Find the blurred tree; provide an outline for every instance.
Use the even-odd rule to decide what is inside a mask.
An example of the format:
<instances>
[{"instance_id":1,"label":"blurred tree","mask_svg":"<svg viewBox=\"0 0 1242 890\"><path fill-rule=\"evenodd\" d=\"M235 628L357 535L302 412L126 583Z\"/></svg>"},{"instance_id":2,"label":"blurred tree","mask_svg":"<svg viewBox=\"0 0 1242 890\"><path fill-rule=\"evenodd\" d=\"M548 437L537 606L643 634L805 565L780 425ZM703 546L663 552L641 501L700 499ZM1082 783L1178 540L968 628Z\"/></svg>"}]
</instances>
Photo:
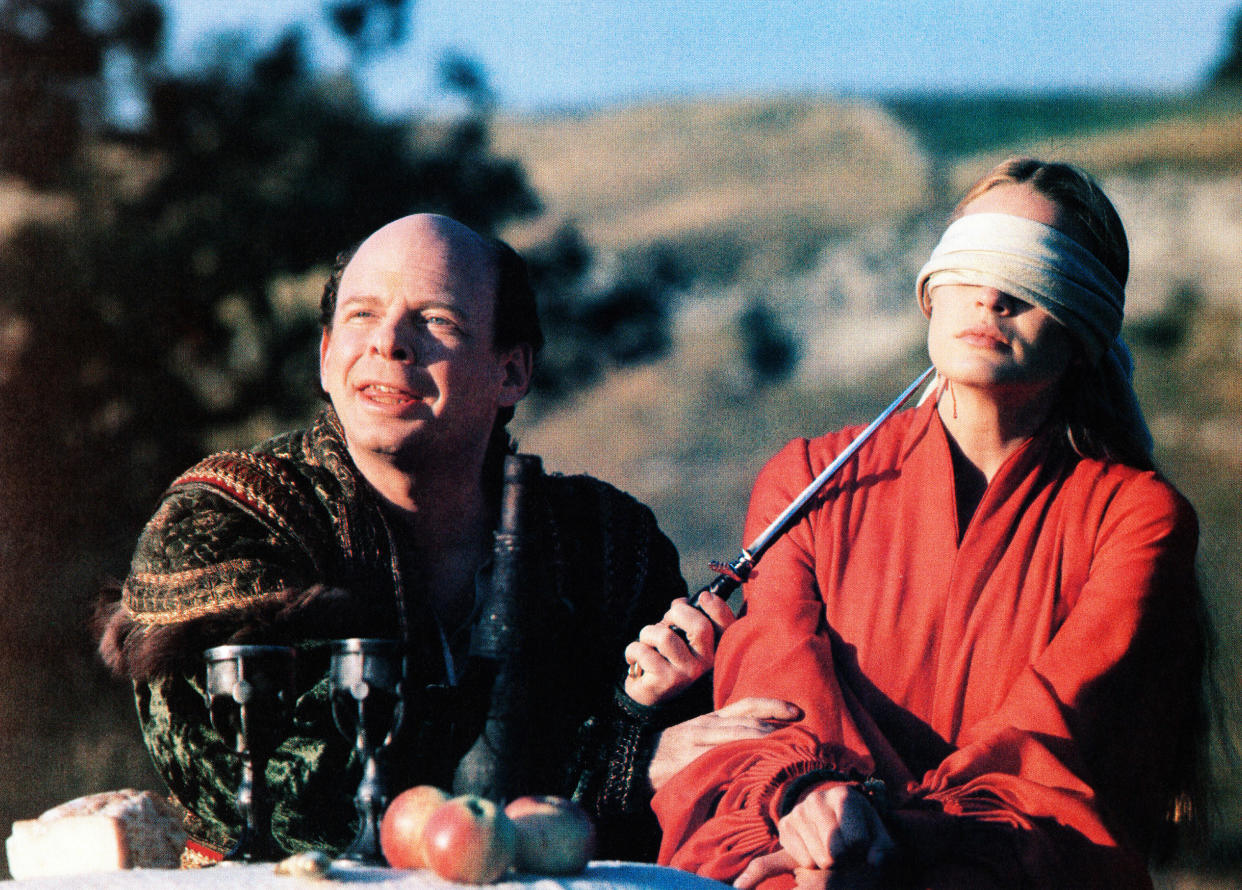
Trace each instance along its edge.
<instances>
[{"instance_id":1,"label":"blurred tree","mask_svg":"<svg viewBox=\"0 0 1242 890\"><path fill-rule=\"evenodd\" d=\"M526 251L533 284L539 297L547 344L539 362L533 384L537 397L552 402L599 379L608 370L662 355L672 343L668 328L672 292L686 284L687 276L674 257L659 247L602 264L575 226L564 225L545 241Z\"/></svg>"},{"instance_id":2,"label":"blurred tree","mask_svg":"<svg viewBox=\"0 0 1242 890\"><path fill-rule=\"evenodd\" d=\"M1205 297L1193 281L1182 281L1172 291L1166 304L1153 315L1137 319L1130 324L1130 338L1135 342L1165 353L1171 353L1181 349L1203 312Z\"/></svg>"},{"instance_id":3,"label":"blurred tree","mask_svg":"<svg viewBox=\"0 0 1242 890\"><path fill-rule=\"evenodd\" d=\"M760 384L775 383L785 380L796 367L798 358L798 343L793 334L784 327L776 314L763 299L755 297L750 300L737 319L737 327L742 340L745 360Z\"/></svg>"},{"instance_id":4,"label":"blurred tree","mask_svg":"<svg viewBox=\"0 0 1242 890\"><path fill-rule=\"evenodd\" d=\"M1233 13L1221 59L1208 78L1209 87L1242 88L1242 7Z\"/></svg>"},{"instance_id":5,"label":"blurred tree","mask_svg":"<svg viewBox=\"0 0 1242 890\"><path fill-rule=\"evenodd\" d=\"M146 0L114 0L86 15L81 3L64 0L9 0L0 7L0 172L16 175L41 188L61 184L81 144L88 115L99 107L106 52L118 51L148 63L157 49L163 18L158 6Z\"/></svg>"},{"instance_id":6,"label":"blurred tree","mask_svg":"<svg viewBox=\"0 0 1242 890\"><path fill-rule=\"evenodd\" d=\"M407 37L406 25L409 19L407 14L408 0L333 0L326 4L327 13L335 29L350 42L356 54L365 57L400 43Z\"/></svg>"},{"instance_id":7,"label":"blurred tree","mask_svg":"<svg viewBox=\"0 0 1242 890\"><path fill-rule=\"evenodd\" d=\"M126 394L115 382L116 291L96 293L91 213L104 183L91 172L92 136L104 123L105 68L110 53L121 53L146 66L154 57L163 20L158 6L146 0L118 0L86 6L67 0L10 0L0 5L0 165L7 209L0 264L6 287L0 292L0 496L0 603L5 651L15 660L55 640L85 646L81 617L93 548L113 517L108 508L101 519L95 509L123 487L108 461L111 455L126 457L115 434L125 424ZM36 189L57 190L68 197L49 202L19 187L19 179ZM137 488L148 495L155 482L138 482Z\"/></svg>"}]
</instances>

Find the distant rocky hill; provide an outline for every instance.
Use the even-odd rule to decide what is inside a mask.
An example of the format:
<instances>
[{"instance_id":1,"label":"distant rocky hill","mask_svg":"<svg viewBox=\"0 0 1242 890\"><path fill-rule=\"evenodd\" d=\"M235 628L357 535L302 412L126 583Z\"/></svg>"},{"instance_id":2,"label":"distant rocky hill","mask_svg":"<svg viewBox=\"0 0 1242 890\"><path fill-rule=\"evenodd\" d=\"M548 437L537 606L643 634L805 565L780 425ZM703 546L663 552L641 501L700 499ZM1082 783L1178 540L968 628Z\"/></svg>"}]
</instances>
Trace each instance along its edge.
<instances>
[{"instance_id":1,"label":"distant rocky hill","mask_svg":"<svg viewBox=\"0 0 1242 890\"><path fill-rule=\"evenodd\" d=\"M742 98L646 104L579 115L498 119L493 131L497 150L519 157L548 210L544 221L572 218L594 245L622 249L663 241L687 247L715 244L717 249L742 252L741 272L767 275L795 264L828 235L883 220L902 219L928 202L928 166L912 135L875 104L808 98Z\"/></svg>"}]
</instances>

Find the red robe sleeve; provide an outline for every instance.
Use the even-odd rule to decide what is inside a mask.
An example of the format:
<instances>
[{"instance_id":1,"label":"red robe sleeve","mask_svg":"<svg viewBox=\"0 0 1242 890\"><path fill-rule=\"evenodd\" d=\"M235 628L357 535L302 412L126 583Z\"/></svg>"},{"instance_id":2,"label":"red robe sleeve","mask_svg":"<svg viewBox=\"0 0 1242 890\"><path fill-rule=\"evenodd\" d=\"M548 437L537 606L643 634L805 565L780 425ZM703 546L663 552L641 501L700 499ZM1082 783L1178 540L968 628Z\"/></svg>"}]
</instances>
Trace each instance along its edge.
<instances>
[{"instance_id":1,"label":"red robe sleeve","mask_svg":"<svg viewBox=\"0 0 1242 890\"><path fill-rule=\"evenodd\" d=\"M835 575L816 563L815 522L804 519L771 548L748 584L745 615L723 635L716 662L716 706L754 695L788 699L803 708L805 720L756 742L735 742L709 751L668 782L652 801L665 833L660 862L729 881L755 857L775 850L782 794L795 778L821 769L883 778L893 807L885 818L924 886L1063 886L1140 887L1149 885L1144 854L1170 788L1160 780L1180 751L1175 728L1185 724L1199 665L1193 562L1197 530L1190 506L1153 474L1104 471L1069 477L1055 497L1076 502L1062 513L1079 519L1054 531L1091 550L1085 579L1059 611L1038 652L1018 666L1004 689L987 690L988 678L963 674L995 697L995 710L962 726L934 726L935 714L899 708L857 668L859 653L827 622L820 582ZM761 472L751 502L745 540L751 540L814 475L805 441L792 443ZM916 664L926 655L896 638L887 657ZM977 648L1007 636L1002 625ZM1051 509L1034 497L1034 508Z\"/></svg>"}]
</instances>

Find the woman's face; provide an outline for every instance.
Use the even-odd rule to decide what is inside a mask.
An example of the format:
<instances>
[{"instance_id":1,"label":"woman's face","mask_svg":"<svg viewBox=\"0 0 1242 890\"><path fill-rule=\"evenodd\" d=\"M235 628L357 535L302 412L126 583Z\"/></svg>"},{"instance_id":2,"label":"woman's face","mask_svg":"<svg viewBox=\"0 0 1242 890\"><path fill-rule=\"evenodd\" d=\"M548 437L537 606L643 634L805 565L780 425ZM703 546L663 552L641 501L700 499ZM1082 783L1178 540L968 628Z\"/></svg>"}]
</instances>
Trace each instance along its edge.
<instances>
[{"instance_id":1,"label":"woman's face","mask_svg":"<svg viewBox=\"0 0 1242 890\"><path fill-rule=\"evenodd\" d=\"M959 385L1009 389L1015 387L1042 390L1056 385L1065 373L1074 355L1070 332L1043 310L994 288L974 285L945 284L934 287L929 293L930 313L928 344L931 359L942 376ZM963 215L986 212L1020 215L1065 231L1066 223L1061 207L1026 184L997 185L972 201L963 209Z\"/></svg>"}]
</instances>

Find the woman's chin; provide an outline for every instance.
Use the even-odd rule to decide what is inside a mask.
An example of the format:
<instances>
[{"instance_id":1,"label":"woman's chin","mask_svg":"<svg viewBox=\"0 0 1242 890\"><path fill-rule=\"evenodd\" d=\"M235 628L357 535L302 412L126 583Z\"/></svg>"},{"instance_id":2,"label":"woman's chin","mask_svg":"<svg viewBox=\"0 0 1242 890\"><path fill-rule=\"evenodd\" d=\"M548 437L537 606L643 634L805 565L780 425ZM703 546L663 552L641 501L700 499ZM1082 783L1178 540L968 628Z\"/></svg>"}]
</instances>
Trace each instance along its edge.
<instances>
[{"instance_id":1,"label":"woman's chin","mask_svg":"<svg viewBox=\"0 0 1242 890\"><path fill-rule=\"evenodd\" d=\"M979 386L998 385L1012 380L1017 376L1016 369L1009 366L1007 362L995 358L973 355L944 357L935 362L937 369L941 376L954 384L964 386Z\"/></svg>"}]
</instances>

